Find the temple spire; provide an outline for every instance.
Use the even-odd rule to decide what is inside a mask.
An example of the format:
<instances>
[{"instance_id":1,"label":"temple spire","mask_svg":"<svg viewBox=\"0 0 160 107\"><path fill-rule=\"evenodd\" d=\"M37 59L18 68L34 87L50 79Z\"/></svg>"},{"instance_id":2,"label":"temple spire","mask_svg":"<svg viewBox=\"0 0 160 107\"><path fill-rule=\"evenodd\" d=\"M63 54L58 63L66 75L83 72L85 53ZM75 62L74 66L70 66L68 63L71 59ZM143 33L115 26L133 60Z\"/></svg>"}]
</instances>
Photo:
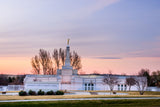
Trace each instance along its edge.
<instances>
[{"instance_id":1,"label":"temple spire","mask_svg":"<svg viewBox=\"0 0 160 107\"><path fill-rule=\"evenodd\" d=\"M64 67L68 69L68 68L71 69L72 69L71 65L70 56L70 48L69 43L70 39L67 40L66 53L65 63ZM63 67L62 66L62 68L63 68Z\"/></svg>"},{"instance_id":2,"label":"temple spire","mask_svg":"<svg viewBox=\"0 0 160 107\"><path fill-rule=\"evenodd\" d=\"M67 44L68 46L69 44L70 39L68 37Z\"/></svg>"}]
</instances>

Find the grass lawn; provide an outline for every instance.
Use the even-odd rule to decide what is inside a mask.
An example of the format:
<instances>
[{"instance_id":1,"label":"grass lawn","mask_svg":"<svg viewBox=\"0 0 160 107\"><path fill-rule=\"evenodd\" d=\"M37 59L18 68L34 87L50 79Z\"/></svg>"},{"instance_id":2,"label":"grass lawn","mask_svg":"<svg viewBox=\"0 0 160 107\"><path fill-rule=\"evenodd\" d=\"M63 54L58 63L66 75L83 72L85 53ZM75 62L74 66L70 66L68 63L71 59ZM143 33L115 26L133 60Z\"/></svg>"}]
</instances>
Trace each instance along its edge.
<instances>
[{"instance_id":1,"label":"grass lawn","mask_svg":"<svg viewBox=\"0 0 160 107\"><path fill-rule=\"evenodd\" d=\"M22 100L37 99L63 99L78 98L124 98L137 97L135 98L142 97L160 97L160 95L52 95L48 96L50 95L40 96L8 96L4 95L2 96L1 94L0 99L1 100Z\"/></svg>"},{"instance_id":2,"label":"grass lawn","mask_svg":"<svg viewBox=\"0 0 160 107\"><path fill-rule=\"evenodd\" d=\"M67 107L65 106L72 107L100 107L98 106L103 107L128 107L126 106L135 107L159 107L160 105L160 99L154 99L150 100L146 99L148 100L94 100L78 101L53 101L39 102L41 101L37 102L18 102L4 103L0 103L0 107L11 107L9 106L16 107Z\"/></svg>"}]
</instances>

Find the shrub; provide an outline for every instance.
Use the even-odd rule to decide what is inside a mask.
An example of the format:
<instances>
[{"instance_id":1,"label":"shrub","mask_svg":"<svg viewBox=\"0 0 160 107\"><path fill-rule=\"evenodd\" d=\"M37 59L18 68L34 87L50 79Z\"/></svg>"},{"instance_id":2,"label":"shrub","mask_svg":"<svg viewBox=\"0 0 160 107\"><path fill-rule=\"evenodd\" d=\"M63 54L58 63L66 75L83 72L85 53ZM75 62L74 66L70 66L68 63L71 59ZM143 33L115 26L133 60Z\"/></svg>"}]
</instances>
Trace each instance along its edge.
<instances>
[{"instance_id":1,"label":"shrub","mask_svg":"<svg viewBox=\"0 0 160 107\"><path fill-rule=\"evenodd\" d=\"M62 91L58 91L60 90L56 91L56 95L64 95L64 92Z\"/></svg>"},{"instance_id":2,"label":"shrub","mask_svg":"<svg viewBox=\"0 0 160 107\"><path fill-rule=\"evenodd\" d=\"M2 94L6 94L6 91L3 91Z\"/></svg>"},{"instance_id":3,"label":"shrub","mask_svg":"<svg viewBox=\"0 0 160 107\"><path fill-rule=\"evenodd\" d=\"M23 96L27 95L26 91L20 91L19 94L19 96Z\"/></svg>"},{"instance_id":4,"label":"shrub","mask_svg":"<svg viewBox=\"0 0 160 107\"><path fill-rule=\"evenodd\" d=\"M55 93L51 90L52 91L49 91L45 94L50 95L55 95Z\"/></svg>"},{"instance_id":5,"label":"shrub","mask_svg":"<svg viewBox=\"0 0 160 107\"><path fill-rule=\"evenodd\" d=\"M115 90L113 93L114 94L116 94Z\"/></svg>"},{"instance_id":6,"label":"shrub","mask_svg":"<svg viewBox=\"0 0 160 107\"><path fill-rule=\"evenodd\" d=\"M38 91L38 95L44 95L44 91L40 90Z\"/></svg>"},{"instance_id":7,"label":"shrub","mask_svg":"<svg viewBox=\"0 0 160 107\"><path fill-rule=\"evenodd\" d=\"M36 92L31 90L29 90L28 94L31 95L36 95Z\"/></svg>"}]
</instances>

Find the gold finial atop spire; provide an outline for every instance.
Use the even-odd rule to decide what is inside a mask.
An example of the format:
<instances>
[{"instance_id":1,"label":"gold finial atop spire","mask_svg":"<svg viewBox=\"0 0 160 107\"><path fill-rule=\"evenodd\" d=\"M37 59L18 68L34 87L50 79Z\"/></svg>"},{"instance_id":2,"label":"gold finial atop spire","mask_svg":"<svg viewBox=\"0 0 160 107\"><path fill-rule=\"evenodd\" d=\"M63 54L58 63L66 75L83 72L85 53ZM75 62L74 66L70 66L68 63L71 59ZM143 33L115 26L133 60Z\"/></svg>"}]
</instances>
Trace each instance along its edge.
<instances>
[{"instance_id":1,"label":"gold finial atop spire","mask_svg":"<svg viewBox=\"0 0 160 107\"><path fill-rule=\"evenodd\" d=\"M70 39L67 40L67 45L69 45L69 43Z\"/></svg>"}]
</instances>

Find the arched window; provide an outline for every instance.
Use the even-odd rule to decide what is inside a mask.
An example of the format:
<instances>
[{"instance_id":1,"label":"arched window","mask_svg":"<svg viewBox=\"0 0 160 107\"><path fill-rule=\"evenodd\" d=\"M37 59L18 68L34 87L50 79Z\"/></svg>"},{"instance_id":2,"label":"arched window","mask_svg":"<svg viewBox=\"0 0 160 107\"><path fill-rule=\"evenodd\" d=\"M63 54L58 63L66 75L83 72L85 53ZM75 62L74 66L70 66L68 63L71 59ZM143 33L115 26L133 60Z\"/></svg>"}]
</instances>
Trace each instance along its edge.
<instances>
[{"instance_id":1,"label":"arched window","mask_svg":"<svg viewBox=\"0 0 160 107\"><path fill-rule=\"evenodd\" d=\"M125 92L127 89L127 85L125 83L124 88Z\"/></svg>"},{"instance_id":2,"label":"arched window","mask_svg":"<svg viewBox=\"0 0 160 107\"><path fill-rule=\"evenodd\" d=\"M90 88L91 84L89 82L88 86L88 90L92 90Z\"/></svg>"},{"instance_id":3,"label":"arched window","mask_svg":"<svg viewBox=\"0 0 160 107\"><path fill-rule=\"evenodd\" d=\"M123 83L121 86L121 91L123 91Z\"/></svg>"},{"instance_id":4,"label":"arched window","mask_svg":"<svg viewBox=\"0 0 160 107\"><path fill-rule=\"evenodd\" d=\"M87 90L87 83L85 83L85 90Z\"/></svg>"},{"instance_id":5,"label":"arched window","mask_svg":"<svg viewBox=\"0 0 160 107\"><path fill-rule=\"evenodd\" d=\"M85 83L84 85L84 89L87 90L94 90L94 88L95 84L91 83Z\"/></svg>"},{"instance_id":6,"label":"arched window","mask_svg":"<svg viewBox=\"0 0 160 107\"><path fill-rule=\"evenodd\" d=\"M118 83L118 91L120 91L120 85Z\"/></svg>"},{"instance_id":7,"label":"arched window","mask_svg":"<svg viewBox=\"0 0 160 107\"><path fill-rule=\"evenodd\" d=\"M94 84L92 82L91 86L91 90L94 90Z\"/></svg>"}]
</instances>

